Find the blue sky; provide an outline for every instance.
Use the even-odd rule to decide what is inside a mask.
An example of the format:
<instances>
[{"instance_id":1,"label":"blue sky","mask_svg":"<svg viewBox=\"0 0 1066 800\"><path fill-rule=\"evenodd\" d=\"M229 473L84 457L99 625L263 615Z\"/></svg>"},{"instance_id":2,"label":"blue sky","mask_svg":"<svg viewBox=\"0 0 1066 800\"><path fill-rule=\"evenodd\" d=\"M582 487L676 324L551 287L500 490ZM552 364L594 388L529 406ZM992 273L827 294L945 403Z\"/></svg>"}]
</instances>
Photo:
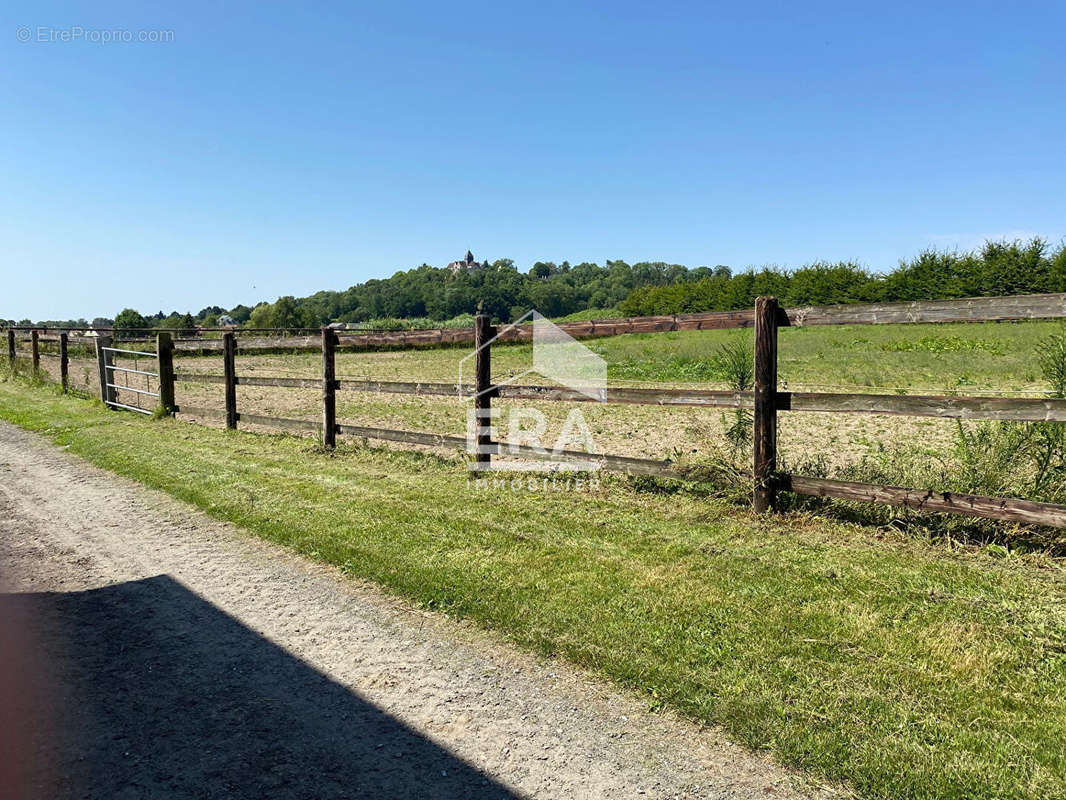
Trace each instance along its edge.
<instances>
[{"instance_id":1,"label":"blue sky","mask_svg":"<svg viewBox=\"0 0 1066 800\"><path fill-rule=\"evenodd\" d=\"M1044 235L1056 242L1066 233L1066 47L1066 3L641 3L614 2L294 4L5 3L1 16L0 232L3 236L0 317L60 318L115 313L121 308L197 310L345 286L421 264L444 264L472 248L479 258L513 257L523 269L537 260L663 260L691 265L798 265L819 259L853 259L882 270L928 246L970 248L986 237ZM81 30L173 31L170 43L38 41Z\"/></svg>"}]
</instances>

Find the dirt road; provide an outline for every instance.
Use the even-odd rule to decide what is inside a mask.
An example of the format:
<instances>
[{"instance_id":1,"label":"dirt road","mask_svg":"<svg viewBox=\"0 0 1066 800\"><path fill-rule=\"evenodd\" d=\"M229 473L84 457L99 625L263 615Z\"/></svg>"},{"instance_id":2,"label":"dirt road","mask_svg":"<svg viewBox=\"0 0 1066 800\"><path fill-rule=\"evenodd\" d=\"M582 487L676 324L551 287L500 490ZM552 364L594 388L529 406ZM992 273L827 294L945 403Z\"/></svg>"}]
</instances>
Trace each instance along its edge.
<instances>
[{"instance_id":1,"label":"dirt road","mask_svg":"<svg viewBox=\"0 0 1066 800\"><path fill-rule=\"evenodd\" d=\"M687 797L774 798L809 796L784 769L727 742L718 732L645 710L641 703L561 663L533 659L471 628L422 611L217 521L176 500L92 467L26 432L0 422L0 703L5 717L0 747L16 747L15 757L0 753L0 780L19 781L29 798L266 797L329 798Z\"/></svg>"}]
</instances>

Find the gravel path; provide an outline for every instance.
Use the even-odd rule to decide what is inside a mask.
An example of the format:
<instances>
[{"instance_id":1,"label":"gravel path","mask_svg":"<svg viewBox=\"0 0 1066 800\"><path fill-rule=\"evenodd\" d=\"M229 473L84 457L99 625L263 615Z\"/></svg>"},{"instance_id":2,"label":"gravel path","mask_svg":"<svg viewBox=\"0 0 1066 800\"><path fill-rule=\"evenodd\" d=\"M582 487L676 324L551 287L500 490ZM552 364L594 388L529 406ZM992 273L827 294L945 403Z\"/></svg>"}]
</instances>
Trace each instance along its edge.
<instances>
[{"instance_id":1,"label":"gravel path","mask_svg":"<svg viewBox=\"0 0 1066 800\"><path fill-rule=\"evenodd\" d=\"M0 422L0 688L0 748L16 748L15 755L0 753L0 796L36 798L240 797L356 798L659 797L777 798L814 796L814 790L770 760L732 745L719 732L645 709L640 702L567 665L522 654L481 631L417 609L211 518L161 493L99 470L20 429Z\"/></svg>"}]
</instances>

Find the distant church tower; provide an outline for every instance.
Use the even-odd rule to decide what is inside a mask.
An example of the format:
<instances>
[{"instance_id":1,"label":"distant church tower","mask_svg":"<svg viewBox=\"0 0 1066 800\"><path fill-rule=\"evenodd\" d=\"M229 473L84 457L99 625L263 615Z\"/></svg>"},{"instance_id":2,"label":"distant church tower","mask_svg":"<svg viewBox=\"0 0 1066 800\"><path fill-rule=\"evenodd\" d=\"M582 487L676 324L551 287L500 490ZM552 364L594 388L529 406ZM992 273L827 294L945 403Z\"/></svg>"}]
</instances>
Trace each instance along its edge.
<instances>
[{"instance_id":1,"label":"distant church tower","mask_svg":"<svg viewBox=\"0 0 1066 800\"><path fill-rule=\"evenodd\" d=\"M469 249L462 260L452 262L446 266L454 275L462 271L474 271L483 268L487 264L479 264L474 258L472 253Z\"/></svg>"}]
</instances>

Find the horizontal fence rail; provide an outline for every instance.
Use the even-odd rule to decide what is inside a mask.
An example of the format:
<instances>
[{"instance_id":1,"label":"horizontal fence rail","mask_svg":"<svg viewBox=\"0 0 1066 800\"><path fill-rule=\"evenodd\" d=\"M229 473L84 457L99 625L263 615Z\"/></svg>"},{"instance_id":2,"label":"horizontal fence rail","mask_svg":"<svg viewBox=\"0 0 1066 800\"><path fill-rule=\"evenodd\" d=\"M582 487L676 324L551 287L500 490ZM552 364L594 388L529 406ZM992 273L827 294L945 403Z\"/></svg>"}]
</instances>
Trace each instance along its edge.
<instances>
[{"instance_id":1,"label":"horizontal fence rail","mask_svg":"<svg viewBox=\"0 0 1066 800\"><path fill-rule=\"evenodd\" d=\"M106 383L107 387L112 388L117 390L128 391L147 396L158 397L160 396L158 392L152 392L149 390L144 390L120 384Z\"/></svg>"},{"instance_id":2,"label":"horizontal fence rail","mask_svg":"<svg viewBox=\"0 0 1066 800\"><path fill-rule=\"evenodd\" d=\"M70 335L122 337L122 341L130 341L125 337L129 335L145 342L155 342L158 334L167 334L173 336L184 335L191 336L203 334L220 335L230 332L245 332L266 334L278 336L291 335L318 335L321 327L305 328L262 328L242 326L216 327L195 326L191 328L115 328L111 327L89 328L80 327L76 328L36 326L11 326L7 328L0 325L0 329L16 331L37 331L42 337L49 336L53 337L63 333ZM370 333L397 332L393 328L365 328L351 329ZM349 330L344 327L336 330Z\"/></svg>"},{"instance_id":3,"label":"horizontal fence rail","mask_svg":"<svg viewBox=\"0 0 1066 800\"><path fill-rule=\"evenodd\" d=\"M898 395L777 392L778 410L793 411L874 414L982 420L1066 422L1066 400L1058 399Z\"/></svg>"},{"instance_id":4,"label":"horizontal fence rail","mask_svg":"<svg viewBox=\"0 0 1066 800\"><path fill-rule=\"evenodd\" d=\"M491 442L491 454L547 461L565 461L591 464L605 470L636 475L654 475L668 477L683 478L684 474L676 470L669 460L653 460L569 450L551 451L505 442ZM465 437L434 433L339 424L334 427L339 435L427 446L465 449L469 444ZM259 415L238 412L240 422L274 428L320 433L322 425L317 421ZM174 410L179 415L224 419L225 410L181 405Z\"/></svg>"},{"instance_id":5,"label":"horizontal fence rail","mask_svg":"<svg viewBox=\"0 0 1066 800\"><path fill-rule=\"evenodd\" d=\"M984 420L1066 422L1066 400L1061 399L862 394L807 393L779 391L777 397L777 411L846 413ZM720 408L753 408L753 392L613 387L607 389L602 401L577 391L555 386L502 384L495 387L494 396L499 398L566 402L707 407ZM470 397L475 387L448 383L350 380L341 378L333 384L338 391L395 393L428 396ZM315 379L236 376L235 385L267 387L321 389L322 381ZM200 373L178 373L175 379L181 382L224 384L226 376Z\"/></svg>"},{"instance_id":6,"label":"horizontal fence rail","mask_svg":"<svg viewBox=\"0 0 1066 800\"><path fill-rule=\"evenodd\" d=\"M138 351L118 348L107 346L101 346L101 349L108 352L127 354L136 357L145 357L154 356L155 352Z\"/></svg>"},{"instance_id":7,"label":"horizontal fence rail","mask_svg":"<svg viewBox=\"0 0 1066 800\"><path fill-rule=\"evenodd\" d=\"M786 312L788 325L799 326L826 325L976 322L1066 318L1066 293L1047 294L865 304L846 304L789 308Z\"/></svg>"},{"instance_id":8,"label":"horizontal fence rail","mask_svg":"<svg viewBox=\"0 0 1066 800\"><path fill-rule=\"evenodd\" d=\"M804 495L905 507L922 512L940 512L1064 528L1066 524L1066 506L1018 499L996 498L949 492L939 492L790 475L782 475L780 479L782 489Z\"/></svg>"},{"instance_id":9,"label":"horizontal fence rail","mask_svg":"<svg viewBox=\"0 0 1066 800\"><path fill-rule=\"evenodd\" d=\"M1002 321L1066 318L1066 293L883 303L826 305L788 308L779 312L778 325L800 327L820 325L890 324ZM592 338L637 333L651 333L692 330L714 330L754 327L754 310L745 310L618 318L557 324L559 328L574 338ZM410 347L471 344L474 340L474 328L438 328L406 331L351 332L337 329L337 347L361 348L380 347ZM321 337L307 329L293 329L285 334L275 329L244 329L225 329L240 335L240 348L247 351L279 349L318 349ZM222 337L177 336L174 340L174 350L189 353L207 353L223 350ZM532 324L502 327L499 342L527 342L532 340ZM91 343L97 337L72 335L70 342ZM42 334L42 340L50 339L58 334Z\"/></svg>"},{"instance_id":10,"label":"horizontal fence rail","mask_svg":"<svg viewBox=\"0 0 1066 800\"><path fill-rule=\"evenodd\" d=\"M750 408L752 404L751 392L713 391L670 389L608 388L602 401L581 392L554 386L501 384L493 387L493 396L503 399L524 399L569 402L603 402L619 404L670 405L733 408ZM449 383L351 380L341 378L334 382L334 388L339 391L395 393L429 396L470 397L476 389L473 385L462 386ZM320 389L323 381L314 379L235 376L235 385L267 387ZM227 381L224 375L196 373L177 373L176 380L180 382L223 384Z\"/></svg>"},{"instance_id":11,"label":"horizontal fence rail","mask_svg":"<svg viewBox=\"0 0 1066 800\"><path fill-rule=\"evenodd\" d=\"M69 343L90 345L94 346L101 337L100 336L80 335L72 333L70 334L41 334L38 339L43 342L56 342L60 340L60 337L66 335ZM140 355L154 355L154 351L147 350L143 351L130 351L136 352ZM144 343L154 342L155 340L144 339ZM130 344L130 340L122 339L123 343Z\"/></svg>"},{"instance_id":12,"label":"horizontal fence rail","mask_svg":"<svg viewBox=\"0 0 1066 800\"><path fill-rule=\"evenodd\" d=\"M136 374L152 377L158 377L158 373L135 369L111 365L108 369L115 371L120 371L125 373ZM152 354L144 354L148 356Z\"/></svg>"},{"instance_id":13,"label":"horizontal fence rail","mask_svg":"<svg viewBox=\"0 0 1066 800\"><path fill-rule=\"evenodd\" d=\"M125 404L114 400L106 401L108 406L122 409L147 415L152 415L153 411L137 406Z\"/></svg>"}]
</instances>

